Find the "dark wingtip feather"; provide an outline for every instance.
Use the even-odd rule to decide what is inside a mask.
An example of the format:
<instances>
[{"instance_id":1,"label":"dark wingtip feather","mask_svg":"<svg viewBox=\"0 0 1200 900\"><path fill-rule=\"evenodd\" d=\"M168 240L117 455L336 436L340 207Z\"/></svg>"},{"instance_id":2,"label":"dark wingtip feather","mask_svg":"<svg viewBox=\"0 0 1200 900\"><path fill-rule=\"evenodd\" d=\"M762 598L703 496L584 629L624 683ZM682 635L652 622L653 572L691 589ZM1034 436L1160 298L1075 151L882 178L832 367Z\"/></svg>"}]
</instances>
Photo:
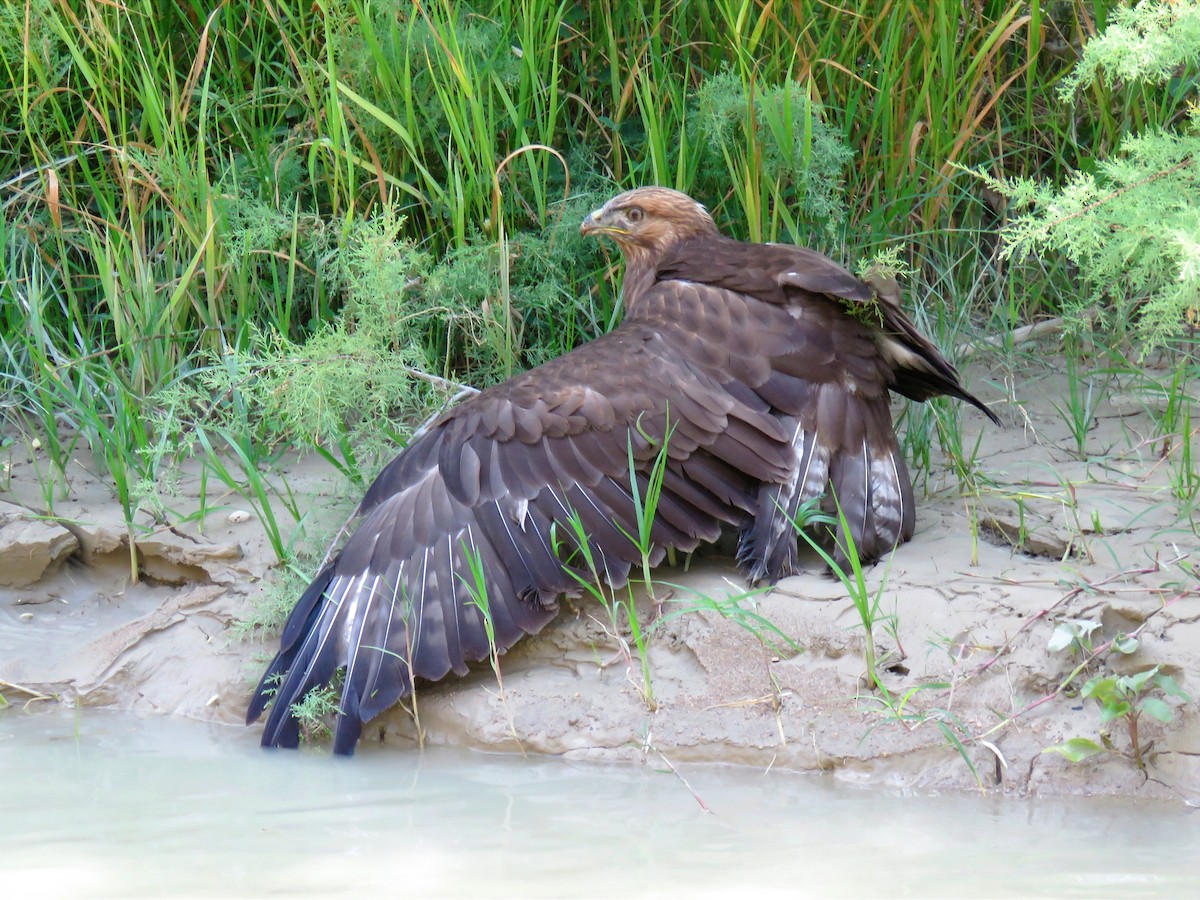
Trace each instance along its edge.
<instances>
[{"instance_id":1,"label":"dark wingtip feather","mask_svg":"<svg viewBox=\"0 0 1200 900\"><path fill-rule=\"evenodd\" d=\"M965 389L959 382L955 381L943 392L949 395L968 403L982 412L997 426L1003 428L1003 424L997 415L982 401Z\"/></svg>"},{"instance_id":2,"label":"dark wingtip feather","mask_svg":"<svg viewBox=\"0 0 1200 900\"><path fill-rule=\"evenodd\" d=\"M329 583L333 576L336 559L319 573L300 598L290 614L283 630L280 649L260 680L248 706L246 717L246 724L254 724L272 700L280 702L278 695L281 680L291 669L302 642L301 638L309 633L319 617L321 608L320 602ZM288 706L300 697L291 697L287 701Z\"/></svg>"},{"instance_id":3,"label":"dark wingtip feather","mask_svg":"<svg viewBox=\"0 0 1200 900\"><path fill-rule=\"evenodd\" d=\"M351 712L343 710L338 716L334 734L333 752L337 755L344 756L350 756L354 754L356 745L361 735L363 723L356 711Z\"/></svg>"},{"instance_id":4,"label":"dark wingtip feather","mask_svg":"<svg viewBox=\"0 0 1200 900\"><path fill-rule=\"evenodd\" d=\"M981 411L997 426L1003 428L1003 424L999 417L985 404L972 395L968 394L963 398Z\"/></svg>"}]
</instances>

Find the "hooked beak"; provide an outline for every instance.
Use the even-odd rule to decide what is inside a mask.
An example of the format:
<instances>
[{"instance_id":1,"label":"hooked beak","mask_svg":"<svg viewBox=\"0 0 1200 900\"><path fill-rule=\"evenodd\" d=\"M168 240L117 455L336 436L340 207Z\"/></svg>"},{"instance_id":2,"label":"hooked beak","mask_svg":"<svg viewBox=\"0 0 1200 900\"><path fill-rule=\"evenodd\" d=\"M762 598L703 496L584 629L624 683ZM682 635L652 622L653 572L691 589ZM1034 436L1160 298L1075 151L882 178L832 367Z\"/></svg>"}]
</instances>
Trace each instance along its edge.
<instances>
[{"instance_id":1,"label":"hooked beak","mask_svg":"<svg viewBox=\"0 0 1200 900\"><path fill-rule=\"evenodd\" d=\"M629 234L629 230L613 223L607 216L607 203L585 217L580 227L580 233L584 236L605 234L616 237Z\"/></svg>"},{"instance_id":2,"label":"hooked beak","mask_svg":"<svg viewBox=\"0 0 1200 900\"><path fill-rule=\"evenodd\" d=\"M581 235L586 236L600 232L605 230L605 227L601 224L603 208L594 211L584 218L580 228Z\"/></svg>"}]
</instances>

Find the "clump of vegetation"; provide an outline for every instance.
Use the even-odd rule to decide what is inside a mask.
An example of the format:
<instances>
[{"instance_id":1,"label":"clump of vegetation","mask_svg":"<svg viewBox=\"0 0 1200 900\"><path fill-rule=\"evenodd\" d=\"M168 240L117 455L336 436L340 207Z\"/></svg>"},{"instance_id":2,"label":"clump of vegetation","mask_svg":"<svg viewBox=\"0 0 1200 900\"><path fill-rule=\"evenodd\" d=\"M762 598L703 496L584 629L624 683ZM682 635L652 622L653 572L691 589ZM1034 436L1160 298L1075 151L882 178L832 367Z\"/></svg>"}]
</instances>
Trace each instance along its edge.
<instances>
[{"instance_id":1,"label":"clump of vegetation","mask_svg":"<svg viewBox=\"0 0 1200 900\"><path fill-rule=\"evenodd\" d=\"M252 602L243 610L231 629L232 637L241 640L275 634L281 629L295 604L296 599L309 582L309 578L293 567L283 568L280 574L256 594Z\"/></svg>"},{"instance_id":2,"label":"clump of vegetation","mask_svg":"<svg viewBox=\"0 0 1200 900\"><path fill-rule=\"evenodd\" d=\"M941 682L925 682L896 693L886 685L881 671L909 672L903 664L904 655L899 638L899 622L895 612L887 613L882 608L887 582L887 571L883 573L875 590L869 588L864 567L859 558L850 526L843 510L835 498L835 515L821 510L819 498L801 507L792 522L798 536L816 552L831 574L844 588L854 607L863 630L864 685L866 699L877 708L881 723L890 722L910 731L928 724L936 728L945 744L956 751L981 789L984 782L966 746L974 740L968 726L946 705L922 705L914 701L923 695L953 690L953 684ZM897 648L895 656L878 657L875 632L880 627L891 636ZM846 564L839 563L828 544L834 544L846 558ZM991 742L980 741L1002 760Z\"/></svg>"},{"instance_id":3,"label":"clump of vegetation","mask_svg":"<svg viewBox=\"0 0 1200 900\"><path fill-rule=\"evenodd\" d=\"M337 703L340 692L340 685L337 678L329 684L310 690L303 698L292 705L292 711L299 724L301 739L306 743L326 743L332 738L333 730L332 721L339 711Z\"/></svg>"},{"instance_id":4,"label":"clump of vegetation","mask_svg":"<svg viewBox=\"0 0 1200 900\"><path fill-rule=\"evenodd\" d=\"M1143 713L1163 723L1172 721L1175 711L1162 697L1171 696L1190 702L1190 698L1173 678L1155 665L1133 674L1095 674L1079 688L1072 688L1077 678L1102 656L1111 652L1128 656L1138 651L1140 643L1137 631L1132 634L1118 633L1110 640L1097 644L1093 637L1101 630L1101 622L1089 619L1068 618L1057 624L1048 642L1050 652L1068 651L1074 657L1082 657L1081 661L1062 682L1057 692L1077 689L1079 698L1095 701L1100 710L1101 729L1098 742L1086 737L1075 737L1045 750L1058 753L1073 762L1079 762L1099 753L1110 752L1126 756L1144 771L1146 749L1139 732L1139 722ZM1113 741L1108 725L1123 721L1128 735L1129 750L1119 751Z\"/></svg>"},{"instance_id":5,"label":"clump of vegetation","mask_svg":"<svg viewBox=\"0 0 1200 900\"><path fill-rule=\"evenodd\" d=\"M607 561L595 554L591 538L578 511L571 508L563 527L554 531L555 549L568 573L577 580L582 594L596 601L607 613L608 623L600 623L618 645L620 654L626 661L630 680L651 712L659 707L654 695L648 651L649 632L640 620L636 604L638 588L644 590L654 606L656 617L661 603L656 594L651 572L654 559L662 556L662 550L653 543L652 533L668 460L668 448L672 427L668 424L664 435L654 436L641 429L640 421L638 427L642 437L655 452L650 471L639 479L635 465L634 439L631 435L627 446L630 494L633 503L634 531L627 530L619 521L613 523L637 552L640 572L628 574L623 588L608 587L613 580L607 568ZM632 676L634 661L631 642L636 653L641 678L638 682Z\"/></svg>"},{"instance_id":6,"label":"clump of vegetation","mask_svg":"<svg viewBox=\"0 0 1200 900\"><path fill-rule=\"evenodd\" d=\"M1004 233L1007 255L1019 257L1038 250L1062 253L1073 263L1082 289L1077 296L1064 296L1064 312L1078 326L1092 323L1099 312L1104 326L1121 335L1127 322L1134 321L1142 355L1194 331L1200 322L1200 148L1200 82L1195 70L1200 61L1200 4L1142 2L1130 7L1118 7L1105 33L1088 42L1080 63L1060 85L1059 98L1068 102L1103 80L1112 89L1134 90L1133 85L1151 82L1163 85L1162 104L1148 110L1140 133L1126 137L1110 157L1086 163L1062 184L1023 178L985 178L992 187L1008 196L1016 209L1030 208L1008 224Z\"/></svg>"},{"instance_id":7,"label":"clump of vegetation","mask_svg":"<svg viewBox=\"0 0 1200 900\"><path fill-rule=\"evenodd\" d=\"M1056 626L1046 647L1052 652L1060 652L1064 650L1069 650L1072 656L1089 655L1094 652L1093 634L1101 628L1101 623L1094 620L1072 618L1059 622Z\"/></svg>"},{"instance_id":8,"label":"clump of vegetation","mask_svg":"<svg viewBox=\"0 0 1200 900\"><path fill-rule=\"evenodd\" d=\"M695 93L697 144L704 149L697 180L717 195L731 187L738 201L736 214L749 223L751 241L775 240L782 229L793 242L805 242L799 223L815 225L832 238L844 226L847 214L845 198L845 169L854 155L841 134L825 121L825 111L813 101L805 84L790 80L780 85L759 85L730 70L706 79Z\"/></svg>"},{"instance_id":9,"label":"clump of vegetation","mask_svg":"<svg viewBox=\"0 0 1200 900\"><path fill-rule=\"evenodd\" d=\"M354 440L379 429L373 422L386 419L403 406L414 406L412 372L440 371L440 361L434 358L425 335L452 325L468 313L460 308L430 307L414 289L428 259L398 235L404 221L391 206L384 206L379 214L352 224L320 260L323 285L343 298L338 312L330 321L312 323L304 339L298 341L277 330L253 330L236 365L217 357L208 374L207 394L230 398L240 391L246 404L262 413L271 430L264 437L318 444L348 430Z\"/></svg>"},{"instance_id":10,"label":"clump of vegetation","mask_svg":"<svg viewBox=\"0 0 1200 900\"><path fill-rule=\"evenodd\" d=\"M1100 711L1101 726L1123 723L1127 733L1129 750L1118 751L1108 728L1101 727L1099 742L1085 737L1074 737L1058 745L1047 748L1047 752L1056 752L1073 762L1080 762L1094 755L1105 752L1117 753L1128 757L1143 771L1146 767L1145 753L1148 749L1139 735L1139 722L1143 713L1162 723L1169 723L1174 717L1174 710L1162 697L1173 696L1189 703L1191 699L1172 677L1160 671L1157 665L1132 675L1096 675L1084 684L1079 695L1084 700L1094 700Z\"/></svg>"}]
</instances>

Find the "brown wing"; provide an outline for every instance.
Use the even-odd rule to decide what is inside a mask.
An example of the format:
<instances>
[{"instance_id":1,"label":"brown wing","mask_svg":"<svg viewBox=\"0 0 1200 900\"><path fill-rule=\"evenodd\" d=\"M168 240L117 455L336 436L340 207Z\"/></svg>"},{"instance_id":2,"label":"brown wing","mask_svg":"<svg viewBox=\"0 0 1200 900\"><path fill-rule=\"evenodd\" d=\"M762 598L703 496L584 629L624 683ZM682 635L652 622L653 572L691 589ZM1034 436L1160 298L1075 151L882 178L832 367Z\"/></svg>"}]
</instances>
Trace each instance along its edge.
<instances>
[{"instance_id":1,"label":"brown wing","mask_svg":"<svg viewBox=\"0 0 1200 900\"><path fill-rule=\"evenodd\" d=\"M668 463L651 535L656 563L670 546L687 550L717 538L721 523L744 522L755 507L760 482L784 480L791 462L785 433L758 395L725 388L705 361L725 352L697 344L672 343L678 332L632 321L607 336L464 402L408 446L374 481L360 506L361 522L338 556L315 578L286 623L279 653L264 675L246 717L253 722L273 697L262 740L265 746L296 746L300 732L290 706L314 687L327 683L340 667L345 670L334 743L335 753L351 753L364 723L411 691L414 678L435 680L489 656L491 640L501 652L525 634L538 632L555 614L557 596L576 593L587 576L568 519L576 514L586 534L586 548L610 585L622 586L639 554L629 536L638 534L629 458L642 495L665 434ZM491 632L478 603L480 585L485 585Z\"/></svg>"},{"instance_id":2,"label":"brown wing","mask_svg":"<svg viewBox=\"0 0 1200 900\"><path fill-rule=\"evenodd\" d=\"M801 504L831 493L845 512L859 558L869 562L911 536L916 525L911 482L894 432L889 405L889 389L920 401L943 393L967 400L998 422L989 409L960 385L956 371L903 313L895 283L879 277L864 283L820 253L795 246L745 244L717 236L707 236L683 243L659 263L658 277L693 291L720 291L727 299L732 327L741 330L745 359L730 371L770 407L791 437L792 466L785 482L763 484L753 524L744 534L739 556L753 578L773 581L797 569L793 521ZM632 305L644 315L686 315L687 302L663 314L656 307L676 302L675 292L650 288ZM835 555L844 563L848 555L840 544Z\"/></svg>"},{"instance_id":3,"label":"brown wing","mask_svg":"<svg viewBox=\"0 0 1200 900\"><path fill-rule=\"evenodd\" d=\"M790 307L794 314L815 304L833 302L847 315L868 327L854 336L867 336L890 369L887 387L920 402L944 394L969 402L997 424L1001 423L991 410L961 385L957 371L928 339L920 333L902 309L898 286L893 278L872 273L863 282L829 258L808 248L782 244L745 244L714 234L682 243L660 262L657 276L662 280L689 280L746 294L768 304Z\"/></svg>"}]
</instances>

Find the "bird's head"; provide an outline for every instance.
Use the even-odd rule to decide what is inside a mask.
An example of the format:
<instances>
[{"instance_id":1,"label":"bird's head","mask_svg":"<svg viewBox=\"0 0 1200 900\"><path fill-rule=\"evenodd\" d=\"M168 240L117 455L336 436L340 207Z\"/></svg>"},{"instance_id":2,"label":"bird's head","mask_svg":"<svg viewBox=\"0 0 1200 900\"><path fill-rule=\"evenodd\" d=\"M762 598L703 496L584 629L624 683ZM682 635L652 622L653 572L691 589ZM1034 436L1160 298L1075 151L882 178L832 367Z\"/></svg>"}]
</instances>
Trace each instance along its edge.
<instances>
[{"instance_id":1,"label":"bird's head","mask_svg":"<svg viewBox=\"0 0 1200 900\"><path fill-rule=\"evenodd\" d=\"M617 243L627 258L656 258L680 241L707 234L716 234L717 230L712 218L702 205L683 193L663 187L642 187L617 195L585 218L581 226L582 235L607 235Z\"/></svg>"}]
</instances>

